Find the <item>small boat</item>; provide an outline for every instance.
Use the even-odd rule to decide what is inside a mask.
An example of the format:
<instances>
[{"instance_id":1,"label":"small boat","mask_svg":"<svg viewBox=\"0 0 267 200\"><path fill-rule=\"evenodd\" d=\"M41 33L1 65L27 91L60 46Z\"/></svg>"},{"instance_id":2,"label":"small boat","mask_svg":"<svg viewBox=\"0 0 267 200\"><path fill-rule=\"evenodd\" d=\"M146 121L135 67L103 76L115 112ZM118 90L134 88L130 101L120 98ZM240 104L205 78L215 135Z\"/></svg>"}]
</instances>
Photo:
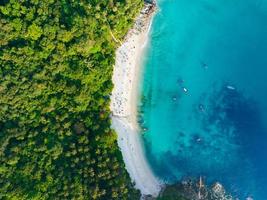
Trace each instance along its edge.
<instances>
[{"instance_id":1,"label":"small boat","mask_svg":"<svg viewBox=\"0 0 267 200\"><path fill-rule=\"evenodd\" d=\"M148 131L148 128L144 127L143 130L144 131Z\"/></svg>"},{"instance_id":2,"label":"small boat","mask_svg":"<svg viewBox=\"0 0 267 200\"><path fill-rule=\"evenodd\" d=\"M183 87L183 90L185 93L188 92L187 88Z\"/></svg>"},{"instance_id":3,"label":"small boat","mask_svg":"<svg viewBox=\"0 0 267 200\"><path fill-rule=\"evenodd\" d=\"M235 87L231 86L232 85L227 85L226 88L230 90L235 90Z\"/></svg>"}]
</instances>

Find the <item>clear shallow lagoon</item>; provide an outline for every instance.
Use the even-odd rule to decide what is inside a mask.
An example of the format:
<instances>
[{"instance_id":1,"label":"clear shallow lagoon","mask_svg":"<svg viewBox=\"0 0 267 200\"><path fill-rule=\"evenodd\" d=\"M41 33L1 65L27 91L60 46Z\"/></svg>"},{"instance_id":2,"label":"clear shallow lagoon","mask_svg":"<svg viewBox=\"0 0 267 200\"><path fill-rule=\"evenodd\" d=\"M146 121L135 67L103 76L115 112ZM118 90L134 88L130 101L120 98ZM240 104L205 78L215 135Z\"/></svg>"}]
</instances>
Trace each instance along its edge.
<instances>
[{"instance_id":1,"label":"clear shallow lagoon","mask_svg":"<svg viewBox=\"0 0 267 200\"><path fill-rule=\"evenodd\" d=\"M147 128L143 136L147 157L156 175L169 182L174 182L188 176L205 176L210 183L218 181L224 184L228 190L242 199L249 195L258 200L267 200L267 194L267 0L159 0L160 11L156 16L152 25L151 38L144 64L144 76L140 112L142 116L140 120L141 126Z\"/></svg>"}]
</instances>

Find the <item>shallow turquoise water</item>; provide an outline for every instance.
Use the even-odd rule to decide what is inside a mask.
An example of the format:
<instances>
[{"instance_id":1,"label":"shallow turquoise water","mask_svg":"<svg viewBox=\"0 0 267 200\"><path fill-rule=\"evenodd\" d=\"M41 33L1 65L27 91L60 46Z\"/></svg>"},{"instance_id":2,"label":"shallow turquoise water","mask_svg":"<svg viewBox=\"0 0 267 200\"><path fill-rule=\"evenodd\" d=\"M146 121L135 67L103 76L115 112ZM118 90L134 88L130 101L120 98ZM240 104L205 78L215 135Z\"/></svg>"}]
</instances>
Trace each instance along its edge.
<instances>
[{"instance_id":1,"label":"shallow turquoise water","mask_svg":"<svg viewBox=\"0 0 267 200\"><path fill-rule=\"evenodd\" d=\"M145 69L142 92L143 97L140 103L140 124L145 130L143 136L147 157L155 173L163 180L170 182L174 182L189 176L205 176L208 182L218 181L222 183L235 195L243 199L249 195L258 200L267 200L267 194L267 0L159 0L160 11L156 16L152 25L151 38L144 64Z\"/></svg>"}]
</instances>

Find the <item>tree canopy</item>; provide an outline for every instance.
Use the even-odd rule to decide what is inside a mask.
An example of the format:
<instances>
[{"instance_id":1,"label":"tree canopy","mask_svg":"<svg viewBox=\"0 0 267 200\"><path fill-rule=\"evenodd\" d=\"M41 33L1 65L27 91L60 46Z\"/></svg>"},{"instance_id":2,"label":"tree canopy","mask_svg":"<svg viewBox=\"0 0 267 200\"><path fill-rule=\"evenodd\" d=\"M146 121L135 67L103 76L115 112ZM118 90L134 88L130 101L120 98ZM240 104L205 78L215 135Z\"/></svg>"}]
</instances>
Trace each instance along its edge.
<instances>
[{"instance_id":1,"label":"tree canopy","mask_svg":"<svg viewBox=\"0 0 267 200\"><path fill-rule=\"evenodd\" d=\"M113 87L111 79L114 62L115 50L118 45L113 39L110 32L114 34L116 38L122 39L142 6L142 0L9 0L1 0L0 5L0 199L39 199L134 199L139 197L139 192L134 190L124 166L121 154L117 146L115 133L110 127L109 96Z\"/></svg>"}]
</instances>

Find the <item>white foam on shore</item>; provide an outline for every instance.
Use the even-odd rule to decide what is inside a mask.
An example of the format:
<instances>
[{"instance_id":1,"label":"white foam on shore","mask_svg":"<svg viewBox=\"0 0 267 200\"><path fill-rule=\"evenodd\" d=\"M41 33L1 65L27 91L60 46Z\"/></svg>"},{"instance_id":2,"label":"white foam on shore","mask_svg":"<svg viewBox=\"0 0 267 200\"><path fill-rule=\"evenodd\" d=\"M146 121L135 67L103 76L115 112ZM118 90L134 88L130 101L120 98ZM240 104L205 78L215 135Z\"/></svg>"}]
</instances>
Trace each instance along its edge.
<instances>
[{"instance_id":1,"label":"white foam on shore","mask_svg":"<svg viewBox=\"0 0 267 200\"><path fill-rule=\"evenodd\" d=\"M160 181L155 177L145 157L141 143L139 133L140 135L139 127L137 121L138 86L140 75L141 57L144 52L145 43L147 43L150 26L152 19L152 15L145 19L145 16L141 14L137 19L134 28L129 31L125 41L122 46L117 49L116 54L116 61L112 78L114 85L111 98L112 126L118 134L118 144L122 153L126 168L132 180L135 184L135 187L140 190L143 195L151 195L155 197L159 194L161 187Z\"/></svg>"}]
</instances>

